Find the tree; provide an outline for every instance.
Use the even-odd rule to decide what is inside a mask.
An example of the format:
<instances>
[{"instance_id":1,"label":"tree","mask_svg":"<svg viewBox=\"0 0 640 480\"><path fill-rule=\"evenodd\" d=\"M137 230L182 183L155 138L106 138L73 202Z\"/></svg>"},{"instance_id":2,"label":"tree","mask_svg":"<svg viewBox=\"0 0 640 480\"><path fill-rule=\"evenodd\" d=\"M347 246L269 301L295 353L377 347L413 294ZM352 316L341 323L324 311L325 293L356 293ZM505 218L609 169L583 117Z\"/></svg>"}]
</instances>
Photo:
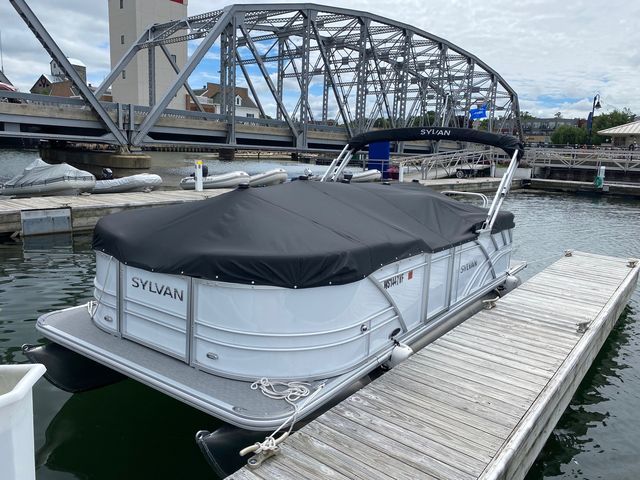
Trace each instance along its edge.
<instances>
[{"instance_id":1,"label":"tree","mask_svg":"<svg viewBox=\"0 0 640 480\"><path fill-rule=\"evenodd\" d=\"M605 142L606 136L597 135L598 131L610 128L632 122L635 118L635 114L630 109L625 107L621 110L615 109L611 112L607 114L594 115L592 133L592 143L598 145Z\"/></svg>"},{"instance_id":2,"label":"tree","mask_svg":"<svg viewBox=\"0 0 640 480\"><path fill-rule=\"evenodd\" d=\"M568 125L561 125L557 128L556 128L551 136L551 142L554 144L567 144L572 145L585 143L587 139L587 133L585 129Z\"/></svg>"},{"instance_id":3,"label":"tree","mask_svg":"<svg viewBox=\"0 0 640 480\"><path fill-rule=\"evenodd\" d=\"M558 119L562 118L562 114L561 112L557 112L554 114L554 118Z\"/></svg>"}]
</instances>

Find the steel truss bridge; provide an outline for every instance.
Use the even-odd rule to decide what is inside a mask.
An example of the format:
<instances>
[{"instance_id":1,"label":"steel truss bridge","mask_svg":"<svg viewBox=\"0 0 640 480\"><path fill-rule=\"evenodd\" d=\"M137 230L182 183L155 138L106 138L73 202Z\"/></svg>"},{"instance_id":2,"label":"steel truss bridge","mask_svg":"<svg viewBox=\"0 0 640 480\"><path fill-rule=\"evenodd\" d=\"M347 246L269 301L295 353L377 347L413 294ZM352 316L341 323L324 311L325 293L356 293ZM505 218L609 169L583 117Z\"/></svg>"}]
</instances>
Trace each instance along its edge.
<instances>
[{"instance_id":1,"label":"steel truss bridge","mask_svg":"<svg viewBox=\"0 0 640 480\"><path fill-rule=\"evenodd\" d=\"M128 50L94 93L82 80L24 0L9 0L40 42L73 83L81 98L74 99L6 92L0 94L0 136L29 137L115 145L122 150L152 145L179 144L241 148L271 148L299 150L336 149L352 135L375 128L426 125L468 127L471 109L486 108L486 129L522 136L517 95L505 80L477 57L447 41L415 27L364 12L312 4L233 5L220 10L149 27ZM147 55L149 67L149 106L98 101L136 55ZM220 114L204 112L203 98L197 96L187 82L205 58L217 57L221 90ZM173 83L164 93L156 90L155 62L157 54L167 58L177 75ZM237 116L235 99L237 87L248 88L260 112L260 119ZM198 43L185 65L176 65L166 46L178 42ZM168 109L169 103L184 86L197 110L193 111ZM397 151L410 150L409 146L397 145Z\"/></svg>"}]
</instances>

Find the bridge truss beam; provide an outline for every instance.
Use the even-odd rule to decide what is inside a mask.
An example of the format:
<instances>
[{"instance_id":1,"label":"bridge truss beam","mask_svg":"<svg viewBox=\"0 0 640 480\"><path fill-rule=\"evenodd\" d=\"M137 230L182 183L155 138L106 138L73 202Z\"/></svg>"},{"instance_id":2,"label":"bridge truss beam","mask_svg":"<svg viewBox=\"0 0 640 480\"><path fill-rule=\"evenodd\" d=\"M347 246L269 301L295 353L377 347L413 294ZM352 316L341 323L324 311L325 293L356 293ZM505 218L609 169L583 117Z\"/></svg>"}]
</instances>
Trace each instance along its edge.
<instances>
[{"instance_id":1,"label":"bridge truss beam","mask_svg":"<svg viewBox=\"0 0 640 480\"><path fill-rule=\"evenodd\" d=\"M338 128L349 136L377 127L425 125L471 126L470 110L485 107L488 117L483 128L522 136L517 95L503 78L477 57L447 41L415 27L364 12L312 4L280 4L232 5L219 10L149 27L129 49L93 95L77 76L60 50L22 0L10 0L52 56L61 64L88 104L104 124L106 131L122 145L139 146L161 141L154 137L158 120L165 115L175 116L177 111L166 108L183 86L206 121L226 122L226 144L239 147L236 136L238 119L235 101L237 88L248 86L262 118L279 125L290 139L290 146L303 150L311 146L310 128ZM146 49L150 61L149 92L150 106L136 123L137 106L129 109L131 118L115 123L98 100L137 54ZM218 73L222 100L221 115L206 114L199 98L188 84L189 78L211 51L220 59L212 74ZM156 47L160 48L176 73L175 82L164 92L155 91L154 68ZM176 65L167 51L167 44L199 41L184 67Z\"/></svg>"}]
</instances>

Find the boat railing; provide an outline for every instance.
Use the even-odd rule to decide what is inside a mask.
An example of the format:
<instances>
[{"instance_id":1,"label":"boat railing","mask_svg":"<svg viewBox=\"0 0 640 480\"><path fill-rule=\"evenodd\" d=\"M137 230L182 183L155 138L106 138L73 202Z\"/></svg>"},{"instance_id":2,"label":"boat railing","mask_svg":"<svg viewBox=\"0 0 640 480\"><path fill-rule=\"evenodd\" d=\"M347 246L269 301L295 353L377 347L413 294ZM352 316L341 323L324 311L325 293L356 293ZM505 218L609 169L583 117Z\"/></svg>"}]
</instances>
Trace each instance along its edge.
<instances>
[{"instance_id":1,"label":"boat railing","mask_svg":"<svg viewBox=\"0 0 640 480\"><path fill-rule=\"evenodd\" d=\"M487 196L481 193L477 192L468 192L452 190L447 190L439 192L448 196L454 196L454 195L474 197L475 198L479 198L482 202L482 208L487 208L489 205L489 200Z\"/></svg>"}]
</instances>

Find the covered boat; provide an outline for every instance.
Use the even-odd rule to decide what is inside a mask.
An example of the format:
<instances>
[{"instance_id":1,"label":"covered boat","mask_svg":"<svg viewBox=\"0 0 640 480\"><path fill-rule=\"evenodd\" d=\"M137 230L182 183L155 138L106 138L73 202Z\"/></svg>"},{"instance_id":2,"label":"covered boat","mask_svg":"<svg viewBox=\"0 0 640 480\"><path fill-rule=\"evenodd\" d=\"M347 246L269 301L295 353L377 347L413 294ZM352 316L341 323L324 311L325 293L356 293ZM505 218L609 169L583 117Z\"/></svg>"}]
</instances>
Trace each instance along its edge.
<instances>
[{"instance_id":1,"label":"covered boat","mask_svg":"<svg viewBox=\"0 0 640 480\"><path fill-rule=\"evenodd\" d=\"M59 164L48 164L40 159L36 159L25 168L22 173L5 183L0 191L1 195L31 196L36 195L76 195L80 193L90 191L95 187L96 179L91 173L73 167L65 163Z\"/></svg>"},{"instance_id":2,"label":"covered boat","mask_svg":"<svg viewBox=\"0 0 640 480\"><path fill-rule=\"evenodd\" d=\"M97 180L95 186L91 192L95 194L106 193L117 193L141 191L149 191L159 187L162 183L162 178L156 174L142 173L120 178L116 178L101 180Z\"/></svg>"},{"instance_id":3,"label":"covered boat","mask_svg":"<svg viewBox=\"0 0 640 480\"><path fill-rule=\"evenodd\" d=\"M270 430L304 418L348 392L348 388L374 369L428 343L474 313L489 292L515 282L511 258L514 216L499 210L523 149L514 138L460 129L432 128L395 130L354 137L319 182L301 180L263 188L242 188L202 201L159 208L131 210L102 218L96 227L92 246L96 252L95 300L90 304L43 315L36 328L52 341L95 362L136 379L241 428L251 430ZM386 135L387 139L407 140L440 138L469 139L502 147L513 159L489 210L455 200L417 184L344 184L337 181L354 152ZM200 433L197 439L213 466L220 465L208 445L215 444L216 434ZM46 350L28 349L31 356L47 363ZM301 402L285 401L292 391L300 393ZM87 375L87 382L94 385L100 373Z\"/></svg>"},{"instance_id":4,"label":"covered boat","mask_svg":"<svg viewBox=\"0 0 640 480\"><path fill-rule=\"evenodd\" d=\"M205 176L202 180L204 189L225 188L233 188L243 183L249 183L250 177L245 171L233 171L224 174ZM187 190L194 190L196 181L194 177L185 177L180 182L180 188Z\"/></svg>"}]
</instances>

